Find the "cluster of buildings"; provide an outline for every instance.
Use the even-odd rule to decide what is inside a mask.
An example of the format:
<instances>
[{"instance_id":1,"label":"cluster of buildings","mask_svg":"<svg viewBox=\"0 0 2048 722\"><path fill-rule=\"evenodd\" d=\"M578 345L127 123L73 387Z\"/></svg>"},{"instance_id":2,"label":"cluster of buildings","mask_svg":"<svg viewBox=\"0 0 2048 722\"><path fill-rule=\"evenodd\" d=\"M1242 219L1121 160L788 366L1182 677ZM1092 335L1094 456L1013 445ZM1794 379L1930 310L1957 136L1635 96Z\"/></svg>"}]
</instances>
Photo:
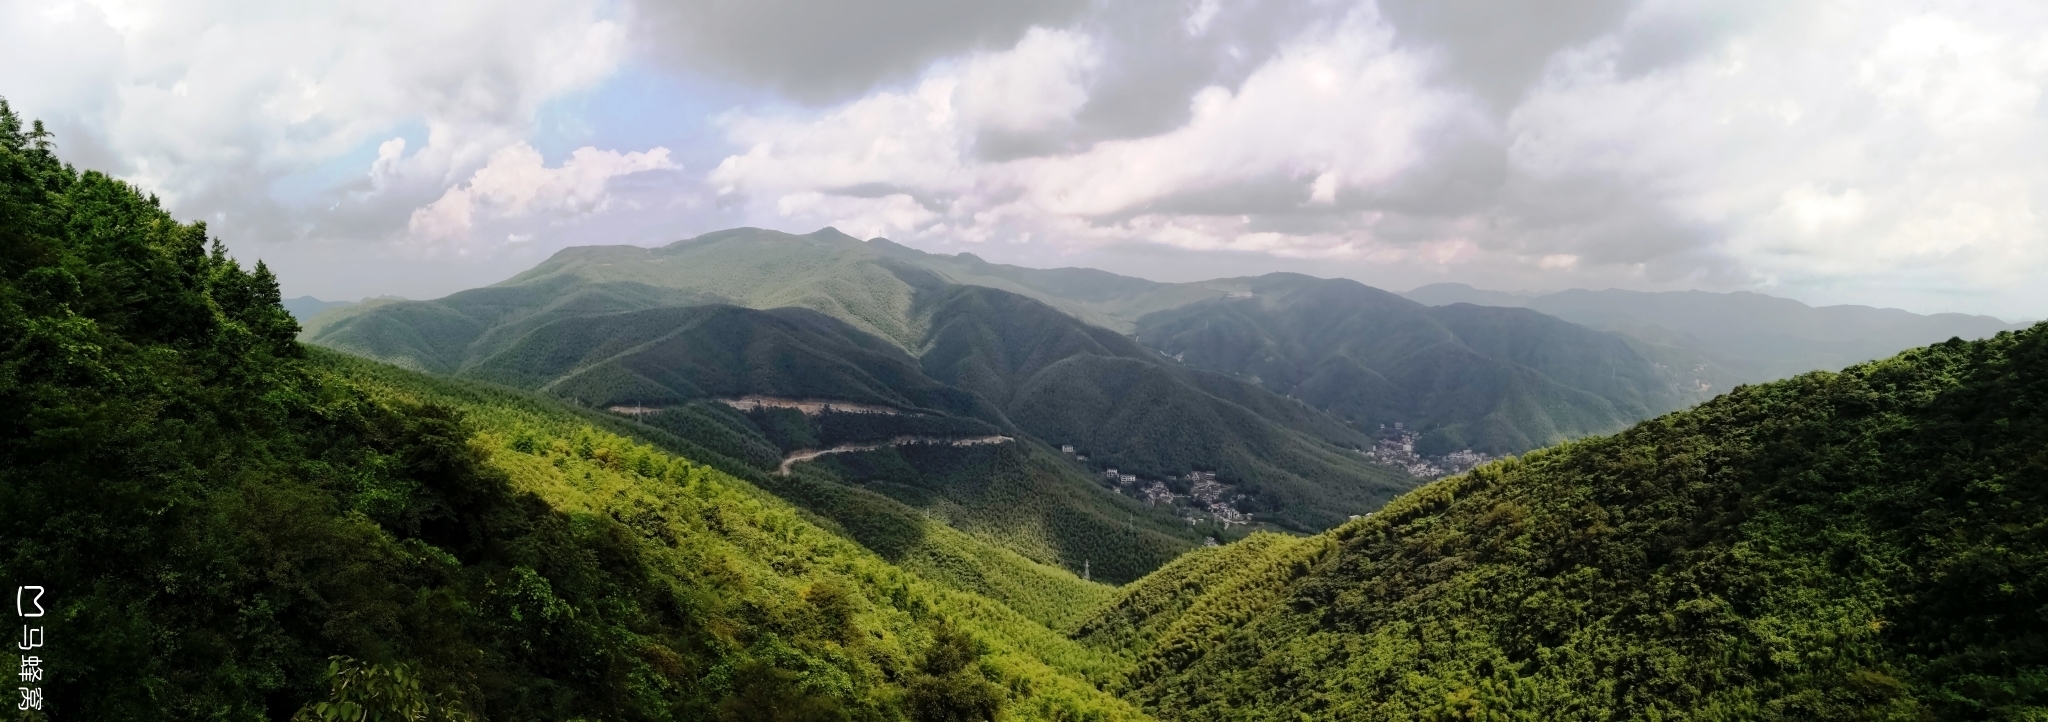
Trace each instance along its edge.
<instances>
[{"instance_id":1,"label":"cluster of buildings","mask_svg":"<svg viewBox=\"0 0 2048 722\"><path fill-rule=\"evenodd\" d=\"M1214 471L1196 471L1189 474L1192 484L1189 496L1195 503L1227 526L1231 524L1251 524L1252 515L1235 508L1235 502L1242 499L1242 495L1230 494L1230 488L1217 481Z\"/></svg>"},{"instance_id":2,"label":"cluster of buildings","mask_svg":"<svg viewBox=\"0 0 2048 722\"><path fill-rule=\"evenodd\" d=\"M1203 512L1227 527L1233 524L1251 524L1253 515L1236 509L1235 503L1243 499L1243 495L1231 493L1231 487L1219 481L1214 471L1193 471L1182 477L1151 481L1142 484L1137 475L1110 468L1103 472L1104 479L1124 492L1146 501L1150 505L1184 506L1194 511ZM1187 493L1179 493L1173 489L1183 481L1187 482ZM1188 518L1191 524L1198 520L1195 515Z\"/></svg>"},{"instance_id":3,"label":"cluster of buildings","mask_svg":"<svg viewBox=\"0 0 2048 722\"><path fill-rule=\"evenodd\" d=\"M1418 434L1397 421L1390 427L1382 425L1377 443L1372 449L1359 451L1372 461L1401 468L1411 475L1422 479L1434 479L1463 473L1495 459L1486 454L1467 449L1433 457L1426 457L1415 452L1414 447Z\"/></svg>"}]
</instances>

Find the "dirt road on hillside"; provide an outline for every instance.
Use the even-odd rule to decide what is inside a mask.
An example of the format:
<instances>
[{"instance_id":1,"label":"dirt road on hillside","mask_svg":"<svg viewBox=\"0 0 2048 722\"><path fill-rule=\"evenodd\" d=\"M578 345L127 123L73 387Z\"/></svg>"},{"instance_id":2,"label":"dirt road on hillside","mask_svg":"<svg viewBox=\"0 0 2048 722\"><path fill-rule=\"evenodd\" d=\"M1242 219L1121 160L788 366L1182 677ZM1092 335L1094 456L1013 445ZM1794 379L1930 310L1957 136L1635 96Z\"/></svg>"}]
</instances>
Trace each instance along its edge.
<instances>
[{"instance_id":1,"label":"dirt road on hillside","mask_svg":"<svg viewBox=\"0 0 2048 722\"><path fill-rule=\"evenodd\" d=\"M853 452L873 450L889 446L899 446L913 444L943 444L953 446L967 446L1013 442L1013 438L1000 435L954 439L905 436L897 437L885 442L862 444L845 444L826 449L803 449L795 451L782 460L777 472L778 475L787 475L794 464L815 459L828 454Z\"/></svg>"}]
</instances>

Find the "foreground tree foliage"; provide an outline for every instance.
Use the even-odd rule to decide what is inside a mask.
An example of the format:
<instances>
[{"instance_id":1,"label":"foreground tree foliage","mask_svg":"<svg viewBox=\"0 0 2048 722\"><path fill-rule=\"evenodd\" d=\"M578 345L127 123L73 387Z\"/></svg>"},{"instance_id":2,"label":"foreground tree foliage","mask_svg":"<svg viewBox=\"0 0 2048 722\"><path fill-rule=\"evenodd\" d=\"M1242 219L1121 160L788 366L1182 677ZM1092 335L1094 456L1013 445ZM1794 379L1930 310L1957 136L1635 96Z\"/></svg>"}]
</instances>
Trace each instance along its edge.
<instances>
[{"instance_id":1,"label":"foreground tree foliage","mask_svg":"<svg viewBox=\"0 0 2048 722\"><path fill-rule=\"evenodd\" d=\"M1265 537L1187 557L1128 588L1111 608L1084 624L1082 639L1128 658L1126 690L1166 717L1181 719L1965 719L2048 719L2048 325L1977 342L1955 340L1845 370L1750 387L1611 436L1548 449L1424 487L1371 516L1312 539Z\"/></svg>"},{"instance_id":2,"label":"foreground tree foliage","mask_svg":"<svg viewBox=\"0 0 2048 722\"><path fill-rule=\"evenodd\" d=\"M1082 680L1102 665L1083 649L1000 605L905 573L730 476L587 426L562 409L490 407L399 384L329 355L307 355L267 268L241 269L198 224L178 224L154 200L107 176L62 165L39 125L29 130L0 102L0 581L47 586L46 707L27 719L922 719L912 691L933 649L953 649L960 634L991 650L977 668L993 690L970 717L1137 719L1137 713ZM21 663L10 648L0 664Z\"/></svg>"}]
</instances>

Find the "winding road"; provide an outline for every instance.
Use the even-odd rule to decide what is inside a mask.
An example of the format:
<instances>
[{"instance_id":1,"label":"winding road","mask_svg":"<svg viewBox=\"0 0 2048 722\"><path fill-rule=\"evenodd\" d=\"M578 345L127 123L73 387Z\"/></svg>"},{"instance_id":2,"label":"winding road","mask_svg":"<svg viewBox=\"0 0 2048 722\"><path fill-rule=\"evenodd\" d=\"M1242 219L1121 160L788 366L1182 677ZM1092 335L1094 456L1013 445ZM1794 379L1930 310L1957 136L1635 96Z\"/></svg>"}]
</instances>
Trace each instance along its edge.
<instances>
[{"instance_id":1,"label":"winding road","mask_svg":"<svg viewBox=\"0 0 2048 722\"><path fill-rule=\"evenodd\" d=\"M1015 441L1010 437L998 435L956 439L949 439L930 437L900 436L885 442L862 444L846 444L824 449L799 449L783 459L777 471L777 475L788 475L794 464L814 459L828 454L867 451L889 446L899 446L911 444L944 444L954 446L968 446L984 444L996 444Z\"/></svg>"}]
</instances>

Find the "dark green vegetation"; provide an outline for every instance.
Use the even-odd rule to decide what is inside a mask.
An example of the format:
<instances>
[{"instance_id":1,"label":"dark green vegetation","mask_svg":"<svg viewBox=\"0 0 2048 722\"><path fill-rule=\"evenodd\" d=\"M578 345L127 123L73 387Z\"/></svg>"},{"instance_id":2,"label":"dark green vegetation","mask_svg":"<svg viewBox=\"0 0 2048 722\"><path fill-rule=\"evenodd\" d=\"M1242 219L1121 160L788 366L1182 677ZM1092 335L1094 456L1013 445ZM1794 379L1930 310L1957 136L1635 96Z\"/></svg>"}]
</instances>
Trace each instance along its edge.
<instances>
[{"instance_id":1,"label":"dark green vegetation","mask_svg":"<svg viewBox=\"0 0 2048 722\"><path fill-rule=\"evenodd\" d=\"M2021 328L1990 317L1950 313L1920 315L1901 310L1848 305L1812 307L1796 301L1747 292L1723 293L1692 291L1654 293L1614 290L1573 289L1554 293L1519 295L1475 289L1461 284L1432 284L1402 295L1433 306L1457 303L1528 308L1575 323L1625 334L1652 345L1681 349L1726 370L1738 382L1770 381L1814 370L1829 370L1888 356L1899 350L1953 338L1978 339Z\"/></svg>"},{"instance_id":2,"label":"dark green vegetation","mask_svg":"<svg viewBox=\"0 0 2048 722\"><path fill-rule=\"evenodd\" d=\"M1347 280L1323 280L1289 273L1243 280L1243 297L1216 298L1150 314L1138 320L1137 339L1197 367L1222 371L1253 380L1366 429L1402 422L1422 432L1417 451L1437 455L1465 447L1501 455L1620 428L1641 419L1688 405L1707 396L1703 369L1659 364L1625 336L1599 332L1527 310L1467 305L1430 307Z\"/></svg>"},{"instance_id":3,"label":"dark green vegetation","mask_svg":"<svg viewBox=\"0 0 2048 722\"><path fill-rule=\"evenodd\" d=\"M1081 639L1128 660L1123 690L1162 716L1177 719L2039 719L2048 714L2048 325L1979 342L1954 340L1848 369L1739 389L1690 411L1660 417L1613 436L1558 446L1423 487L1368 518L1307 540L1260 535L1226 548L1194 553L1123 589L1117 602L1082 626Z\"/></svg>"},{"instance_id":4,"label":"dark green vegetation","mask_svg":"<svg viewBox=\"0 0 2048 722\"><path fill-rule=\"evenodd\" d=\"M1115 300L1130 292L1174 297L1159 284L1086 270L1032 271L922 253L883 241L862 242L829 229L803 236L740 228L653 249L622 247L572 248L507 282L434 301L366 303L323 314L308 324L305 341L415 369L534 390L590 407L654 408L646 423L761 470L772 470L792 451L899 436L950 438L1002 434L1021 440L1008 449L884 449L796 465L827 481L866 486L1040 560L1078 570L1088 564L1109 580L1127 581L1220 531L1211 521L1189 526L1169 511L1136 505L1096 483L1098 469L1114 468L1155 480L1211 470L1240 497L1234 507L1278 528L1314 532L1376 507L1415 484L1406 474L1365 462L1353 450L1373 443L1362 431L1245 381L1189 368L1071 313L1103 315L1076 304L1114 301L1121 310L1164 301ZM894 411L862 418L738 418L710 401L744 396L862 404ZM1049 450L1069 444L1091 459L1084 467Z\"/></svg>"},{"instance_id":5,"label":"dark green vegetation","mask_svg":"<svg viewBox=\"0 0 2048 722\"><path fill-rule=\"evenodd\" d=\"M47 586L45 709L26 719L397 719L652 719L807 720L1134 719L1142 716L1086 681L1109 674L1104 661L1005 604L907 569L971 579L1045 620L1069 618L1107 590L931 523L889 563L812 517L726 473L616 432L633 426L513 392L443 381L302 347L267 270L244 271L195 225L180 224L125 183L61 165L38 126L30 132L0 103L0 410L0 583Z\"/></svg>"}]
</instances>

